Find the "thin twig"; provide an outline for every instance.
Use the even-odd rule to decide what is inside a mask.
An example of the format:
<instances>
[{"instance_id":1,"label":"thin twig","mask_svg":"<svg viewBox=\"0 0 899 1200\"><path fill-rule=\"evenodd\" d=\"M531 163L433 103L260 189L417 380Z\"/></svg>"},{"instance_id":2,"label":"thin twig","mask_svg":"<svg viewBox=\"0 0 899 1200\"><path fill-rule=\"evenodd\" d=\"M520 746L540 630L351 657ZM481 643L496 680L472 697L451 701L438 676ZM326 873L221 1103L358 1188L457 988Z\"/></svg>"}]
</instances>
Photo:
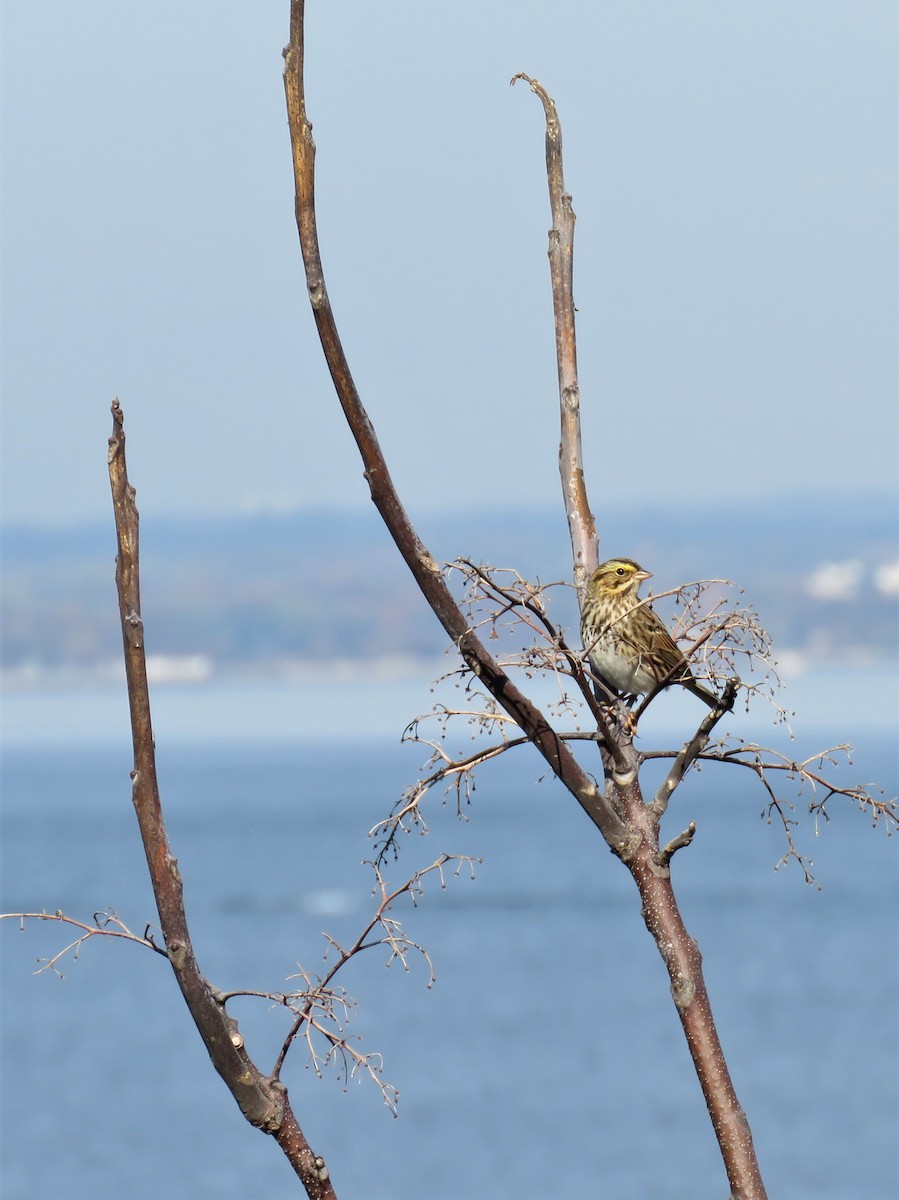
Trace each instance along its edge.
<instances>
[{"instance_id":1,"label":"thin twig","mask_svg":"<svg viewBox=\"0 0 899 1200\"><path fill-rule=\"evenodd\" d=\"M699 758L710 740L711 732L724 715L732 709L738 686L738 681L731 679L727 684L719 706L709 712L702 721L693 737L683 747L677 755L673 764L657 791L651 806L652 812L658 822L666 811L671 796L692 764Z\"/></svg>"},{"instance_id":2,"label":"thin twig","mask_svg":"<svg viewBox=\"0 0 899 1200\"><path fill-rule=\"evenodd\" d=\"M50 970L62 979L58 964L62 958L71 953L73 960L77 960L82 945L95 936L114 938L132 942L154 951L164 957L168 957L163 949L157 945L147 928L143 936L137 935L111 910L95 913L92 925L67 915L59 909L52 913L44 912L21 912L0 914L0 920L17 919L24 930L26 920L58 922L81 930L82 934L50 957L36 960L41 964L35 974Z\"/></svg>"},{"instance_id":3,"label":"thin twig","mask_svg":"<svg viewBox=\"0 0 899 1200\"><path fill-rule=\"evenodd\" d=\"M456 875L466 863L473 875L475 861L467 856L456 856L444 854L427 867L417 872L398 887L389 889L378 862L373 863L380 900L374 913L350 946L346 949L326 934L327 941L337 952L337 960L321 979L313 985L309 976L304 974L308 987L303 1003L278 1053L271 1074L274 1079L279 1079L288 1051L297 1037L309 1023L322 995L329 989L337 973L353 958L364 951L379 946L387 946L390 952L388 962L399 961L408 970L407 953L413 950L420 954L428 965L429 977L428 987L432 986L435 978L432 962L428 953L422 946L408 938L395 920L387 915L393 904L402 896L408 894L414 899L421 892L422 882L428 875L437 872L441 887L445 887L444 867L450 863L457 863ZM381 932L372 939L372 933L377 930Z\"/></svg>"}]
</instances>

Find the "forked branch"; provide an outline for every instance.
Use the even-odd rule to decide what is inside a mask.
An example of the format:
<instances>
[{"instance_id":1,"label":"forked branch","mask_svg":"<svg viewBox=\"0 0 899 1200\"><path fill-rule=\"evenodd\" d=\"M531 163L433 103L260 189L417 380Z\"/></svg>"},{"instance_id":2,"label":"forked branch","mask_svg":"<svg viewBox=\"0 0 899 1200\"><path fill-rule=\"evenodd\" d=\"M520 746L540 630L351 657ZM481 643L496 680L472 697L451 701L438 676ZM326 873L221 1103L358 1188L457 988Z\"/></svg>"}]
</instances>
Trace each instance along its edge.
<instances>
[{"instance_id":1,"label":"forked branch","mask_svg":"<svg viewBox=\"0 0 899 1200\"><path fill-rule=\"evenodd\" d=\"M362 404L341 344L325 285L318 242L314 195L315 148L304 101L304 0L291 0L291 41L285 52L285 90L296 187L296 216L309 296L322 347L341 405L360 452L373 500L421 591L474 677L513 719L595 823L614 852L626 862L639 888L647 924L666 961L675 1000L722 1152L733 1196L739 1200L761 1200L764 1193L748 1127L737 1100L717 1036L703 980L699 952L685 929L672 893L668 868L660 862L656 824L638 789L639 760L626 721L617 730L615 752L605 747L606 790L602 793L542 712L531 703L482 643L452 596L435 561L417 535L397 495L370 420ZM551 203L562 198L558 222L555 210L550 252L556 307L563 441L563 486L579 583L596 561L595 533L583 483L571 281L573 215L562 184L560 132L555 107L544 89L529 80L545 106ZM554 253L557 238L563 252Z\"/></svg>"},{"instance_id":2,"label":"forked branch","mask_svg":"<svg viewBox=\"0 0 899 1200\"><path fill-rule=\"evenodd\" d=\"M519 690L470 628L444 581L439 567L417 535L395 489L373 427L359 395L342 346L326 289L318 239L314 181L315 147L305 105L304 80L303 0L291 0L291 42L285 50L284 82L294 168L296 196L295 211L309 297L325 358L341 405L363 461L371 497L422 593L466 663L542 754L600 830L615 853L626 853L634 837L539 709Z\"/></svg>"}]
</instances>

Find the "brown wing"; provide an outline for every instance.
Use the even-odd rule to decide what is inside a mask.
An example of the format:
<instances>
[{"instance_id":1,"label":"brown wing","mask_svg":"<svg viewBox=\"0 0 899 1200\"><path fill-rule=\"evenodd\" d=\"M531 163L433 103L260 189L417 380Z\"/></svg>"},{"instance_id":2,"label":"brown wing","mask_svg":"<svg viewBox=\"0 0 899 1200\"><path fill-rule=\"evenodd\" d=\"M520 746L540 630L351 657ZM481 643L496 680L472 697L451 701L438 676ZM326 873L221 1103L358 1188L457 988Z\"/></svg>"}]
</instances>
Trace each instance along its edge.
<instances>
[{"instance_id":1,"label":"brown wing","mask_svg":"<svg viewBox=\"0 0 899 1200\"><path fill-rule=\"evenodd\" d=\"M666 679L670 682L680 682L693 679L692 672L682 651L678 648L665 624L652 609L647 606L647 619L650 648L649 653L653 662L653 670L656 675L657 680Z\"/></svg>"}]
</instances>

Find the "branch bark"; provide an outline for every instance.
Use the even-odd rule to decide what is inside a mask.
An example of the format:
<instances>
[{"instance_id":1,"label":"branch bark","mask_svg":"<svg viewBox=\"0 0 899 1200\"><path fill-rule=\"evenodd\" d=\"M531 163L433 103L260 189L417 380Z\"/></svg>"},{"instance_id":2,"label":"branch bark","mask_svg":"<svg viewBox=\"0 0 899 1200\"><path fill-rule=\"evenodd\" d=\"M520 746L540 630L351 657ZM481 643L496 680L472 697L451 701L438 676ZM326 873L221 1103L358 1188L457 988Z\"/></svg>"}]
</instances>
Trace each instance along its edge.
<instances>
[{"instance_id":1,"label":"branch bark","mask_svg":"<svg viewBox=\"0 0 899 1200\"><path fill-rule=\"evenodd\" d=\"M559 459L563 496L573 551L574 581L579 597L583 595L587 580L598 565L598 540L594 518L588 501L583 464L580 419L580 396L577 371L575 308L573 294L573 266L575 213L564 183L561 127L554 101L538 81L520 72L510 82L525 81L540 99L544 109L546 125L545 144L547 175L552 222L548 247L554 315L561 424Z\"/></svg>"},{"instance_id":2,"label":"branch bark","mask_svg":"<svg viewBox=\"0 0 899 1200\"><path fill-rule=\"evenodd\" d=\"M606 788L602 795L545 716L523 695L474 634L447 587L436 563L417 535L397 495L371 423L356 388L339 337L325 284L317 233L314 191L315 147L304 101L304 0L291 0L290 44L285 48L284 82L296 188L296 218L310 301L326 361L341 405L362 457L372 499L421 591L468 666L534 744L594 822L613 851L628 865L640 892L644 918L669 971L673 995L721 1149L734 1200L762 1200L765 1196L746 1120L737 1100L717 1035L703 978L699 950L683 925L671 885L669 865L659 847L659 816L642 799L638 776L641 757L633 747L633 725L620 713L614 745L601 741ZM553 220L550 244L562 426L560 464L577 580L582 586L598 558L594 521L588 505L582 467L572 282L574 214L563 184L560 128L554 104L540 84L521 75L543 101L547 125L547 164Z\"/></svg>"},{"instance_id":3,"label":"branch bark","mask_svg":"<svg viewBox=\"0 0 899 1200\"><path fill-rule=\"evenodd\" d=\"M276 1139L313 1200L330 1200L334 1195L323 1160L312 1152L291 1108L286 1088L278 1081L263 1074L250 1059L237 1025L200 971L193 951L183 899L183 886L178 864L169 845L158 787L148 685L139 578L139 514L127 472L123 413L117 399L112 405L113 429L109 440L108 463L117 537L116 582L122 631L133 746L132 797L148 865L167 956L186 1003L213 1064L250 1123Z\"/></svg>"},{"instance_id":4,"label":"branch bark","mask_svg":"<svg viewBox=\"0 0 899 1200\"><path fill-rule=\"evenodd\" d=\"M762 1200L766 1197L746 1116L739 1104L714 1021L702 971L702 960L697 943L690 937L681 916L670 877L670 860L677 848L687 845L693 836L690 830L660 850L659 827L668 799L689 766L706 746L712 727L732 706L738 682L732 680L728 684L720 707L711 712L677 758L652 805L644 803L638 777L642 758L634 749L632 739L639 713L620 719L612 733L617 735L615 748L610 751L606 726L599 744L607 781L607 792L615 808L641 837L636 854L624 860L641 895L643 917L669 973L672 994L716 1135L734 1200ZM591 546L596 550L596 538L585 544L592 522L581 466L580 406L576 375L576 322L572 291L574 216L569 195L564 190L561 129L555 103L538 82L520 73L540 99L545 112L547 174L553 223L549 248L562 416L560 466L571 535L576 582L585 582L581 570Z\"/></svg>"},{"instance_id":5,"label":"branch bark","mask_svg":"<svg viewBox=\"0 0 899 1200\"><path fill-rule=\"evenodd\" d=\"M325 285L318 240L314 190L315 147L305 105L304 66L303 0L291 0L290 44L285 48L284 83L296 188L295 211L309 297L325 358L341 405L360 452L371 497L421 591L466 663L542 754L555 774L564 782L616 854L630 854L634 837L539 709L517 687L470 628L444 580L439 567L417 535L395 489L373 427L359 395L341 343Z\"/></svg>"}]
</instances>

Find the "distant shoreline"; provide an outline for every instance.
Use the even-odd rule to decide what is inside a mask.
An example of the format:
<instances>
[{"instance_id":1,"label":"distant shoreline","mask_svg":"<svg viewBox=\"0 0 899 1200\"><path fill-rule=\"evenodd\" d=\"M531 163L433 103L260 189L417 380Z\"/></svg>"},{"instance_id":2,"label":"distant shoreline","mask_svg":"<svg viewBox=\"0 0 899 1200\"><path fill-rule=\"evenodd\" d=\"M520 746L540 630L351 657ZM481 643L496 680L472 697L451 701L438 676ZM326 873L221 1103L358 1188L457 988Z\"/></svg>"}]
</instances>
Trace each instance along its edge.
<instances>
[{"instance_id":1,"label":"distant shoreline","mask_svg":"<svg viewBox=\"0 0 899 1200\"><path fill-rule=\"evenodd\" d=\"M339 674L322 669L282 680L216 677L202 682L157 684L151 688L154 727L159 748L196 743L220 744L379 741L396 746L410 721L430 713L435 704L465 709L465 697L452 678L435 687L433 680L452 666L447 658L407 674L381 674L358 663L351 672L347 663ZM0 693L0 748L5 751L131 745L124 680ZM804 746L807 734L823 730L837 741L859 742L870 734L899 733L899 670L893 663L874 667L820 666L798 676L788 676L777 700L796 717L789 722ZM673 743L689 734L700 716L692 696L671 690L658 698L640 726L647 744L655 735ZM785 726L773 724L774 711L759 699L747 715L740 705L724 727L744 737L771 740L787 736ZM550 679L535 680L530 693L546 710L559 696ZM451 732L450 744L470 747L473 728L460 717ZM437 723L424 720L420 735L437 737ZM569 719L559 727L572 727Z\"/></svg>"}]
</instances>

